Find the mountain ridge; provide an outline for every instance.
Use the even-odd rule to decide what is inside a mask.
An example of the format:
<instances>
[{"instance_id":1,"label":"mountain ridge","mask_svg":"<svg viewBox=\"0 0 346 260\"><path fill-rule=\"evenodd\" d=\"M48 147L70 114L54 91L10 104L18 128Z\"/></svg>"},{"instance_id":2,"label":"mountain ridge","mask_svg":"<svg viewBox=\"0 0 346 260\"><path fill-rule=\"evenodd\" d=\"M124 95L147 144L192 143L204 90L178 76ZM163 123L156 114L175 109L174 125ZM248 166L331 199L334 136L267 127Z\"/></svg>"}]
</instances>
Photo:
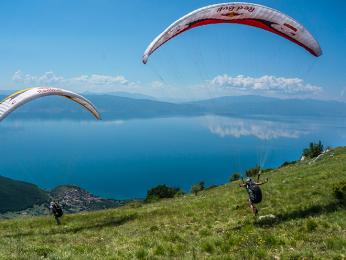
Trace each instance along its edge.
<instances>
[{"instance_id":1,"label":"mountain ridge","mask_svg":"<svg viewBox=\"0 0 346 260\"><path fill-rule=\"evenodd\" d=\"M211 114L225 116L263 116L261 115L274 116L346 116L346 103L339 101L326 101L310 99L282 99L259 96L230 96L198 101L181 103L177 103L154 100L123 97L112 95L98 94L100 95L86 95L86 97L94 103L102 115L103 120L165 117L188 116L202 116ZM29 103L19 108L8 117L14 119L73 119L88 120L93 118L77 104L59 97L50 96L43 99L39 99Z\"/></svg>"}]
</instances>

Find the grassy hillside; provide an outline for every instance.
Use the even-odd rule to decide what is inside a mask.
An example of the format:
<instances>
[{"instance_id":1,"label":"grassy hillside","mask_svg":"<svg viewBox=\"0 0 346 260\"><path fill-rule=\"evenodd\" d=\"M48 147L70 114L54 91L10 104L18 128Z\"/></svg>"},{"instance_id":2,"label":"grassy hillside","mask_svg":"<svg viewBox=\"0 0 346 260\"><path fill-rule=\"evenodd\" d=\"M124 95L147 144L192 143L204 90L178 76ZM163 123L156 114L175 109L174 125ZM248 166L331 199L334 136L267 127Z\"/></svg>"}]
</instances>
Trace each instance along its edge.
<instances>
[{"instance_id":1,"label":"grassy hillside","mask_svg":"<svg viewBox=\"0 0 346 260\"><path fill-rule=\"evenodd\" d=\"M41 204L48 201L49 199L48 193L39 188L35 185L24 182L12 180L8 178L2 177L0 175L0 213L8 211L16 211L24 209L31 207L36 204Z\"/></svg>"},{"instance_id":2,"label":"grassy hillside","mask_svg":"<svg viewBox=\"0 0 346 260\"><path fill-rule=\"evenodd\" d=\"M272 214L277 217L273 220L255 220L248 209L246 192L238 187L238 183L227 184L204 192L197 196L188 196L146 205L134 204L118 209L64 216L62 226L56 226L53 218L49 217L19 219L0 222L0 258L30 258L47 257L53 259L93 259L146 258L155 259L170 258L201 259L209 257L217 259L281 259L313 259L344 259L346 255L346 210L333 197L333 185L346 179L346 148L339 148L326 154L319 160L312 163L306 162L287 167L265 174L271 181L263 187L264 200L260 207L260 216Z\"/></svg>"}]
</instances>

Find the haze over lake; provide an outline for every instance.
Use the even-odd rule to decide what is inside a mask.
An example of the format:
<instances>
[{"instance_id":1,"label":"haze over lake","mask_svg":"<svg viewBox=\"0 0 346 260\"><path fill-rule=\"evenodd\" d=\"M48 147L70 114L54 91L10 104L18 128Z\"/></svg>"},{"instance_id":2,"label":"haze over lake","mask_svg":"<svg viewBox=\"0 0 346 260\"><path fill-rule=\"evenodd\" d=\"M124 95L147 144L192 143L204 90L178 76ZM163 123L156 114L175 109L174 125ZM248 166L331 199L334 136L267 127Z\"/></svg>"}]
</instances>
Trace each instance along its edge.
<instances>
[{"instance_id":1,"label":"haze over lake","mask_svg":"<svg viewBox=\"0 0 346 260\"><path fill-rule=\"evenodd\" d=\"M346 145L346 120L338 118L323 119L310 117L286 117L271 119L251 119L214 116L205 116L201 117L183 117L148 119L103 121L103 122L69 120L59 121L22 121L10 120L2 122L0 126L1 144L1 164L0 175L37 184L43 188L49 189L61 184L73 184L78 185L97 195L111 198L126 199L144 197L148 189L158 184L166 184L183 188L187 192L191 185L202 180L208 185L226 183L233 172L243 171L258 164L265 168L276 167L286 161L299 159L303 148L311 142L321 140L325 146L337 146Z\"/></svg>"}]
</instances>

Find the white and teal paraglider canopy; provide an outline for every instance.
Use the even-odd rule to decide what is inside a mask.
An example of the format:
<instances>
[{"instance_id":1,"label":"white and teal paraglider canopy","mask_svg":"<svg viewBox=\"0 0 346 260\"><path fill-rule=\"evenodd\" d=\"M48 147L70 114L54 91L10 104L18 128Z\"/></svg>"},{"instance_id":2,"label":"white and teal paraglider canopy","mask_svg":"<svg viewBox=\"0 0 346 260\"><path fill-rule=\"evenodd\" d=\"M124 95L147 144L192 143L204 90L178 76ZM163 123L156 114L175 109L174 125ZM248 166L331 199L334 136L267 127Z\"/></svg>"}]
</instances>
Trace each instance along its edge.
<instances>
[{"instance_id":1,"label":"white and teal paraglider canopy","mask_svg":"<svg viewBox=\"0 0 346 260\"><path fill-rule=\"evenodd\" d=\"M4 119L8 115L16 109L22 105L26 103L35 99L47 96L53 95L62 96L71 100L79 104L92 113L97 120L101 119L100 115L95 106L88 100L82 96L70 91L58 88L48 87L37 87L35 88L30 88L19 91L12 94L4 99L4 100L0 102L0 121Z\"/></svg>"},{"instance_id":2,"label":"white and teal paraglider canopy","mask_svg":"<svg viewBox=\"0 0 346 260\"><path fill-rule=\"evenodd\" d=\"M194 11L181 18L172 24L153 40L146 50L143 56L143 63L146 64L150 55L158 48L171 39L180 34L193 28L205 25L221 23L227 23L242 24L257 27L278 35L287 39L304 48L313 55L317 57L321 55L322 51L318 42L304 26L292 18L281 12L268 7L256 4L235 2L233 3L226 3L207 6Z\"/></svg>"}]
</instances>

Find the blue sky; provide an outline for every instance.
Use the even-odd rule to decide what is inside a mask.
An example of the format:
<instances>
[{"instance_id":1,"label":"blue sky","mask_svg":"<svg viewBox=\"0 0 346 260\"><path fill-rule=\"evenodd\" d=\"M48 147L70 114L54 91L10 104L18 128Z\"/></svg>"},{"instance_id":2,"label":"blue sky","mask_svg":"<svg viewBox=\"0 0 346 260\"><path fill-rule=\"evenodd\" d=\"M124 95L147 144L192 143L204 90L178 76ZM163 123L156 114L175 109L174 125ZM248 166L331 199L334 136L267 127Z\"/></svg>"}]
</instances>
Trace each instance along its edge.
<instances>
[{"instance_id":1,"label":"blue sky","mask_svg":"<svg viewBox=\"0 0 346 260\"><path fill-rule=\"evenodd\" d=\"M303 94L308 97L342 99L346 100L342 91L346 88L346 22L343 16L346 11L346 1L327 1L273 0L253 1L279 10L293 17L304 25L319 41L324 52L320 58L313 57L303 49L279 37L255 28L238 25L214 25L197 28L177 37L153 54L148 65L142 65L141 60L143 52L152 39L174 21L194 9L219 2L215 1L189 1L135 0L131 1L81 0L0 1L0 89L17 89L41 85L54 85L78 91L109 92L117 91L128 92L138 92L163 98L179 99L185 96L189 99L241 93L220 91L214 93L214 89L200 87L214 80L245 80L253 82L260 80L296 80L298 85L315 87L322 90L316 95ZM278 96L284 97L283 93L277 93Z\"/></svg>"}]
</instances>

